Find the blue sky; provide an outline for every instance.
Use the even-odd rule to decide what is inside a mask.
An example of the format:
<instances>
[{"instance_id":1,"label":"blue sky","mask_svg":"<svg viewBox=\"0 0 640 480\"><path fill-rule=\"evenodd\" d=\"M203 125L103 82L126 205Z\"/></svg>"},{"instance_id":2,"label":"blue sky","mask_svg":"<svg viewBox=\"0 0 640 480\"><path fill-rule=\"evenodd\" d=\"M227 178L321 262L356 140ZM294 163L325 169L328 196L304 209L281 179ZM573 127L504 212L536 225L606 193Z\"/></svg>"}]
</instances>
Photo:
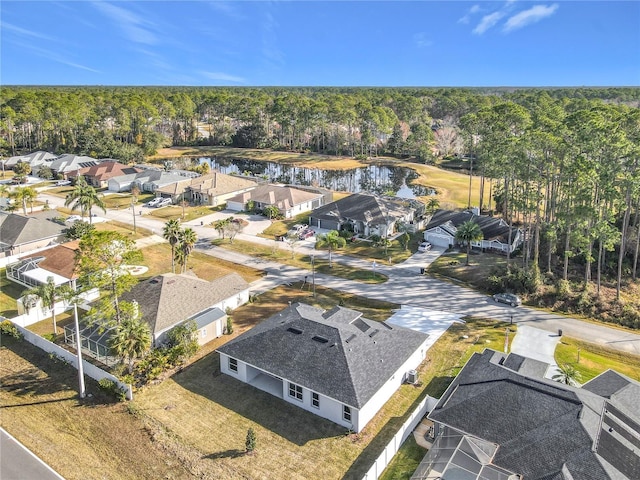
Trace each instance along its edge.
<instances>
[{"instance_id":1,"label":"blue sky","mask_svg":"<svg viewBox=\"0 0 640 480\"><path fill-rule=\"evenodd\" d=\"M0 83L7 85L94 85L359 86L640 86L640 1L477 1L270 1L55 1L1 0Z\"/></svg>"}]
</instances>

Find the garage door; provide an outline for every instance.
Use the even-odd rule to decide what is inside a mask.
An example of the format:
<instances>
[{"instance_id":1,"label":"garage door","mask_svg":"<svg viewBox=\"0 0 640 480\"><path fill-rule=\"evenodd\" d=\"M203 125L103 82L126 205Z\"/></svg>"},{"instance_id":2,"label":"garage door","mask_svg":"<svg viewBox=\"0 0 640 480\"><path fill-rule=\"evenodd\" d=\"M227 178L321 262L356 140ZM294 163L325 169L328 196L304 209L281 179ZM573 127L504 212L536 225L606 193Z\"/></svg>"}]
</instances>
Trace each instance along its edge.
<instances>
[{"instance_id":1,"label":"garage door","mask_svg":"<svg viewBox=\"0 0 640 480\"><path fill-rule=\"evenodd\" d=\"M433 233L425 234L425 240L429 242L433 245L443 247L450 247L450 237L440 234Z\"/></svg>"}]
</instances>

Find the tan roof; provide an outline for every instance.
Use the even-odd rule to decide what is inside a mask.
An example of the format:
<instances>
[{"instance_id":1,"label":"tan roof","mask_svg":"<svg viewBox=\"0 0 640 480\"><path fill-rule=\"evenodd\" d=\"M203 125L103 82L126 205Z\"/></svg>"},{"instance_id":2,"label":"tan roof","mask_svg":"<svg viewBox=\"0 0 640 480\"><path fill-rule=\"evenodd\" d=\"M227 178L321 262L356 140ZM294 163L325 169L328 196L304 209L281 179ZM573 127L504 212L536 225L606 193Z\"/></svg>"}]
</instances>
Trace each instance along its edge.
<instances>
[{"instance_id":1,"label":"tan roof","mask_svg":"<svg viewBox=\"0 0 640 480\"><path fill-rule=\"evenodd\" d=\"M93 166L80 169L76 172L76 174L94 178L99 181L105 181L113 177L123 175L139 172L143 170L114 161L103 161L100 163Z\"/></svg>"},{"instance_id":2,"label":"tan roof","mask_svg":"<svg viewBox=\"0 0 640 480\"><path fill-rule=\"evenodd\" d=\"M79 240L69 242L35 253L23 257L20 259L46 257L37 264L41 268L69 279L76 279L78 276L75 270L76 252L79 248Z\"/></svg>"},{"instance_id":3,"label":"tan roof","mask_svg":"<svg viewBox=\"0 0 640 480\"><path fill-rule=\"evenodd\" d=\"M322 194L309 192L290 187L286 187L273 185L261 185L248 192L233 197L228 201L245 203L250 200L263 204L273 205L282 210L288 210L295 206L320 198Z\"/></svg>"},{"instance_id":4,"label":"tan roof","mask_svg":"<svg viewBox=\"0 0 640 480\"><path fill-rule=\"evenodd\" d=\"M192 179L187 179L169 184L156 189L156 192L172 195L173 196L182 194L189 187L191 183Z\"/></svg>"},{"instance_id":5,"label":"tan roof","mask_svg":"<svg viewBox=\"0 0 640 480\"><path fill-rule=\"evenodd\" d=\"M193 179L189 188L194 192L215 196L231 193L256 186L256 182L242 177L229 175L218 172L213 172L206 175Z\"/></svg>"},{"instance_id":6,"label":"tan roof","mask_svg":"<svg viewBox=\"0 0 640 480\"><path fill-rule=\"evenodd\" d=\"M203 280L191 275L166 273L137 284L133 289L122 296L123 301L137 301L143 318L150 326L153 333L158 333L177 324L210 307L247 289L249 285L240 275L233 273L210 282Z\"/></svg>"}]
</instances>

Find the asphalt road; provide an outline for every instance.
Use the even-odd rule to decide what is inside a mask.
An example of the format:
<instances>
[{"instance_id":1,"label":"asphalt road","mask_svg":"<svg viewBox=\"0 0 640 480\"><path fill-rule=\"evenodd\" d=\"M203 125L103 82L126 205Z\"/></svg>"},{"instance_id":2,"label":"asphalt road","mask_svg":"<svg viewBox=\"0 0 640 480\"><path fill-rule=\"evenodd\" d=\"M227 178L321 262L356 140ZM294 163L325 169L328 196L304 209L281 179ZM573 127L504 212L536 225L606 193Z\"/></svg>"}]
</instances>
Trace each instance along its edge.
<instances>
[{"instance_id":1,"label":"asphalt road","mask_svg":"<svg viewBox=\"0 0 640 480\"><path fill-rule=\"evenodd\" d=\"M528 325L555 333L562 329L564 335L610 347L619 350L640 355L640 335L632 332L526 307L512 307L494 302L490 297L465 287L421 275L415 261L405 264L393 265L377 264L374 270L388 276L390 280L381 284L365 284L327 275L316 274L316 284L367 297L469 316L483 316ZM233 214L218 212L201 219L184 223L196 231L199 239L196 249L205 253L234 262L267 271L267 277L251 286L254 293L259 293L280 284L301 280L306 276L311 282L311 267L306 270L265 261L210 245L208 241L219 237L214 229L206 226L214 220ZM257 216L237 238L289 250L285 243L254 236L270 223L262 217ZM145 207L136 207L136 213L142 211L143 215L136 215L136 224L161 235L164 223L145 214L150 210ZM349 264L360 269L373 270L374 266L369 261L334 253L334 261ZM106 218L133 224L133 215L131 209L107 211ZM314 239L297 242L296 252L313 252L316 257L327 256L326 252L313 250ZM63 199L41 193L41 198L48 199L50 205L63 205ZM419 262L427 263L421 258L427 258L434 253L421 254Z\"/></svg>"},{"instance_id":2,"label":"asphalt road","mask_svg":"<svg viewBox=\"0 0 640 480\"><path fill-rule=\"evenodd\" d=\"M63 480L64 479L30 451L0 427L0 480Z\"/></svg>"}]
</instances>

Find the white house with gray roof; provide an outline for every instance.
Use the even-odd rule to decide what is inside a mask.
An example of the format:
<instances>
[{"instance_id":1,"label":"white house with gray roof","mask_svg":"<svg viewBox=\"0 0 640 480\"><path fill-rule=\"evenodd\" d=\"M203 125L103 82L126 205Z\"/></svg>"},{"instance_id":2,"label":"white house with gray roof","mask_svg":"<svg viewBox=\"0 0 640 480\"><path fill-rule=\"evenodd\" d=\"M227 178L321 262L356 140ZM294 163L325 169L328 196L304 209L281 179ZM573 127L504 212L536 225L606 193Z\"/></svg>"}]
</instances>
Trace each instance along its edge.
<instances>
[{"instance_id":1,"label":"white house with gray roof","mask_svg":"<svg viewBox=\"0 0 640 480\"><path fill-rule=\"evenodd\" d=\"M295 303L219 348L221 371L226 374L354 431L359 433L408 377L409 372L416 369L425 358L428 335L401 327L364 318L361 312L338 306L328 311L301 303Z\"/></svg>"},{"instance_id":2,"label":"white house with gray roof","mask_svg":"<svg viewBox=\"0 0 640 480\"><path fill-rule=\"evenodd\" d=\"M249 284L237 274L233 273L209 282L190 274L178 274L166 273L139 283L130 291L122 296L123 300L137 303L143 319L150 325L154 346L159 346L165 341L167 332L177 325L193 319L198 326L198 340L201 345L213 339L222 336L226 318L227 307L232 310L247 302L249 297Z\"/></svg>"}]
</instances>

